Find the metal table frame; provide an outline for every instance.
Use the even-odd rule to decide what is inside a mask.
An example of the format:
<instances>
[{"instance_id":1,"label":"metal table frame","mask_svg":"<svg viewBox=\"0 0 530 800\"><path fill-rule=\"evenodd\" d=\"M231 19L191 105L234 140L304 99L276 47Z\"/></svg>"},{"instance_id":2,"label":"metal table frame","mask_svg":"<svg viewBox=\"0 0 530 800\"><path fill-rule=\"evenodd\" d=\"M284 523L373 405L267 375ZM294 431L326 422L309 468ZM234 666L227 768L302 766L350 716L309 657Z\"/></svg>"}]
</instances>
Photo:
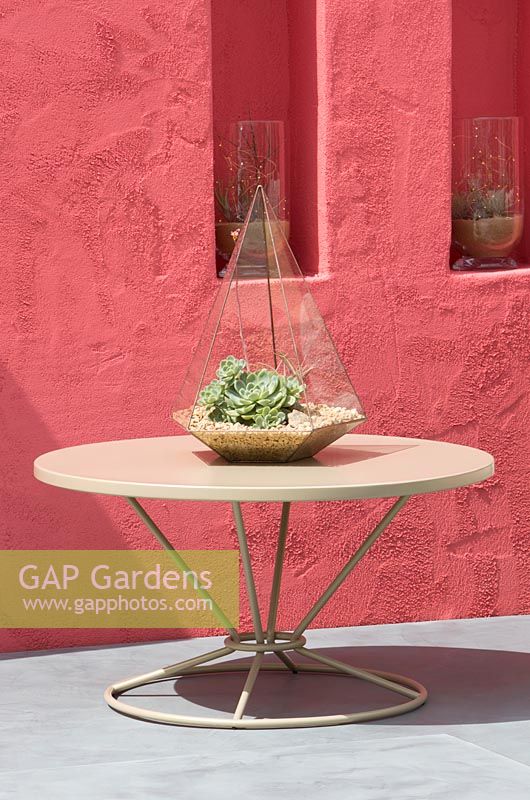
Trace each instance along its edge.
<instances>
[{"instance_id":1,"label":"metal table frame","mask_svg":"<svg viewBox=\"0 0 530 800\"><path fill-rule=\"evenodd\" d=\"M494 474L494 459L489 453L462 445L418 439L357 434L347 435L313 459L289 465L227 465L191 436L159 437L87 444L56 450L37 457L33 471L40 481L66 489L125 498L162 547L172 552L172 558L181 569L188 569L183 559L136 498L182 501L227 502L232 504L253 625L253 633L238 633L211 597L212 605L221 626L225 626L229 635L222 648L109 686L104 696L113 709L138 719L168 724L218 728L290 728L340 724L379 719L409 712L426 702L427 690L413 679L375 669L359 669L307 647L304 632L395 517L411 496L450 490L482 481ZM368 500L375 498L391 498L393 504L292 632L277 631L277 617L291 504L295 502ZM249 716L249 700L261 670L296 675L295 680L304 680L304 673L326 674L339 678L356 678L397 694L395 705L331 715L256 719ZM187 676L245 672L241 694L234 697L232 716L193 716L160 712L136 707L127 692L141 686L174 679L185 680ZM269 608L264 615L260 613L241 505L247 502L283 503L278 536ZM250 662L239 657L251 653ZM201 597L210 596L201 588Z\"/></svg>"},{"instance_id":2,"label":"metal table frame","mask_svg":"<svg viewBox=\"0 0 530 800\"><path fill-rule=\"evenodd\" d=\"M408 496L402 496L393 505L292 632L276 631L276 625L291 502L283 502L266 629L264 629L260 612L240 501L232 503L245 579L254 629L252 633L242 634L232 628L227 628L228 634L223 647L193 658L111 685L105 692L106 703L116 711L141 720L173 725L231 729L259 729L328 726L379 719L409 712L423 704L427 698L427 689L413 679L392 673L357 668L307 648L304 632L406 503ZM293 673L321 673L360 679L396 693L407 699L399 703L366 711L321 716L251 719L243 716L260 670L285 672L286 668ZM228 672L247 672L247 676L232 717L201 717L166 713L140 708L124 701L121 697L128 691L142 686L181 677ZM179 556L170 542L136 499L130 497L126 499L163 548L173 551L178 564ZM249 668L237 663L202 666L236 652L255 653ZM279 663L263 662L265 653L274 653ZM306 662L295 661L291 656L296 653L305 656Z\"/></svg>"}]
</instances>

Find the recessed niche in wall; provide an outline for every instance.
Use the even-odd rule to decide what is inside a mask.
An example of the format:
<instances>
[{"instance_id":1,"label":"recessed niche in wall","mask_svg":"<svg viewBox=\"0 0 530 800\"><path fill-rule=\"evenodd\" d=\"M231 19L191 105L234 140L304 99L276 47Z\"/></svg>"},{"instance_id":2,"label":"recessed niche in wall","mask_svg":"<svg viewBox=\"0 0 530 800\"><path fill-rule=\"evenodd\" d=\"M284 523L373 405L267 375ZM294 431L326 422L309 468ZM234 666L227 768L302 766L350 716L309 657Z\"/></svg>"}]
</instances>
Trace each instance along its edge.
<instances>
[{"instance_id":1,"label":"recessed niche in wall","mask_svg":"<svg viewBox=\"0 0 530 800\"><path fill-rule=\"evenodd\" d=\"M240 120L281 120L285 123L286 187L289 210L290 244L305 274L318 274L317 159L316 4L316 0L262 0L250 3L246 0L211 0L212 28L213 113L214 129L214 166L217 174L223 174L223 148L218 146L228 134L230 123Z\"/></svg>"},{"instance_id":2,"label":"recessed niche in wall","mask_svg":"<svg viewBox=\"0 0 530 800\"><path fill-rule=\"evenodd\" d=\"M530 106L530 54L524 44L530 38L530 3L515 0L453 0L452 7L453 14L452 81L453 123L460 118L522 116L523 133L522 140L523 197L526 207L523 238L514 255L520 263L527 264L530 253L530 169L528 141L530 122L526 113ZM459 257L459 253L451 251L451 264Z\"/></svg>"}]
</instances>

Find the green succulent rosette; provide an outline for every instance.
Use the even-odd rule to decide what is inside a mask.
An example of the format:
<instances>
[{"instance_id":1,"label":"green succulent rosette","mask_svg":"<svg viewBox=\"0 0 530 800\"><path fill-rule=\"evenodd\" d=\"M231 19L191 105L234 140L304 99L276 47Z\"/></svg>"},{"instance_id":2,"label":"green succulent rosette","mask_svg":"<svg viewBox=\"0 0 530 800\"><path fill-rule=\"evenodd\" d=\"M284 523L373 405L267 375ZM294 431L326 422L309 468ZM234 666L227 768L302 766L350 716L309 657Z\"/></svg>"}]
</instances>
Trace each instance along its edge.
<instances>
[{"instance_id":1,"label":"green succulent rosette","mask_svg":"<svg viewBox=\"0 0 530 800\"><path fill-rule=\"evenodd\" d=\"M199 395L199 404L207 407L209 416L212 420L239 423L258 429L270 429L287 423L289 410L299 407L299 399L305 387L295 376L284 376L273 370L263 369L253 372L246 371L246 361L230 356L221 362L217 371L217 378L205 387Z\"/></svg>"},{"instance_id":2,"label":"green succulent rosette","mask_svg":"<svg viewBox=\"0 0 530 800\"><path fill-rule=\"evenodd\" d=\"M222 361L220 363L216 373L217 377L221 383L227 386L231 386L234 382L246 368L246 361L242 359L238 359L232 355L230 355Z\"/></svg>"},{"instance_id":3,"label":"green succulent rosette","mask_svg":"<svg viewBox=\"0 0 530 800\"><path fill-rule=\"evenodd\" d=\"M278 409L272 409L268 407L264 407L255 415L254 422L254 427L262 429L269 429L277 427L286 422L287 417L285 412Z\"/></svg>"},{"instance_id":4,"label":"green succulent rosette","mask_svg":"<svg viewBox=\"0 0 530 800\"><path fill-rule=\"evenodd\" d=\"M201 405L209 407L218 405L223 401L224 395L224 386L219 380L214 380L202 390L199 396L199 401Z\"/></svg>"}]
</instances>

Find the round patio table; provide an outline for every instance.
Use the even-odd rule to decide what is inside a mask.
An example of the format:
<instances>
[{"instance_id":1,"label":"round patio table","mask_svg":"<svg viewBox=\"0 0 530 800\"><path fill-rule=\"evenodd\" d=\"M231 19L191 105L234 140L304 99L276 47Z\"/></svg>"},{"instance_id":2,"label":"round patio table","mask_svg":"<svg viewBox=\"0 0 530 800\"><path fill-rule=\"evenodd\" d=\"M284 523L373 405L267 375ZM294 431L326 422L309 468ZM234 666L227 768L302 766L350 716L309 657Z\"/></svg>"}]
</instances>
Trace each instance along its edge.
<instances>
[{"instance_id":1,"label":"round patio table","mask_svg":"<svg viewBox=\"0 0 530 800\"><path fill-rule=\"evenodd\" d=\"M218 728L287 728L345 724L394 716L415 709L427 700L427 690L414 679L378 670L357 668L307 647L304 632L411 496L447 490L483 481L494 473L494 458L484 451L455 444L418 439L354 434L347 435L312 458L289 464L257 465L228 463L191 436L180 436L112 441L65 448L41 455L34 463L34 474L40 481L70 490L118 496L126 500L164 548L172 551L178 564L179 554L136 498L199 501L226 501L232 504L254 631L245 634L227 626L228 635L222 648L112 685L105 692L106 703L119 712L143 720L168 724ZM293 631L278 631L276 624L290 507L292 502L358 500L371 498L397 498L379 523L358 548ZM259 670L324 674L361 679L404 697L399 703L366 711L348 711L333 715L257 719L244 715ZM206 717L164 713L131 705L121 697L133 688L174 678L237 671L248 673L240 697L235 700L233 717ZM263 621L259 608L241 505L245 502L282 502L282 508L267 621ZM249 667L233 660L215 665L209 663L235 653L254 654ZM278 660L264 661L264 654L272 653Z\"/></svg>"}]
</instances>

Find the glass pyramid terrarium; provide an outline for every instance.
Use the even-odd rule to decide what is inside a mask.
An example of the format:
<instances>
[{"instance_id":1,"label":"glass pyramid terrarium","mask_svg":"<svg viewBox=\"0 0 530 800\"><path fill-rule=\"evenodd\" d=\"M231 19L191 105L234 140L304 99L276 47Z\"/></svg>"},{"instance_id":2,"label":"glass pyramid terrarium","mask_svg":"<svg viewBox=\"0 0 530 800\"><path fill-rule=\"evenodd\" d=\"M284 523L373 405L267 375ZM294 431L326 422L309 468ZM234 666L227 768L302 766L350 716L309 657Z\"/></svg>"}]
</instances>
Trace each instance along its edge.
<instances>
[{"instance_id":1,"label":"glass pyramid terrarium","mask_svg":"<svg viewBox=\"0 0 530 800\"><path fill-rule=\"evenodd\" d=\"M276 216L262 186L258 186L240 233L225 276L208 318L172 413L173 418L189 432L226 459L233 462L288 462L310 457L365 420L364 412L284 234L283 226Z\"/></svg>"}]
</instances>

